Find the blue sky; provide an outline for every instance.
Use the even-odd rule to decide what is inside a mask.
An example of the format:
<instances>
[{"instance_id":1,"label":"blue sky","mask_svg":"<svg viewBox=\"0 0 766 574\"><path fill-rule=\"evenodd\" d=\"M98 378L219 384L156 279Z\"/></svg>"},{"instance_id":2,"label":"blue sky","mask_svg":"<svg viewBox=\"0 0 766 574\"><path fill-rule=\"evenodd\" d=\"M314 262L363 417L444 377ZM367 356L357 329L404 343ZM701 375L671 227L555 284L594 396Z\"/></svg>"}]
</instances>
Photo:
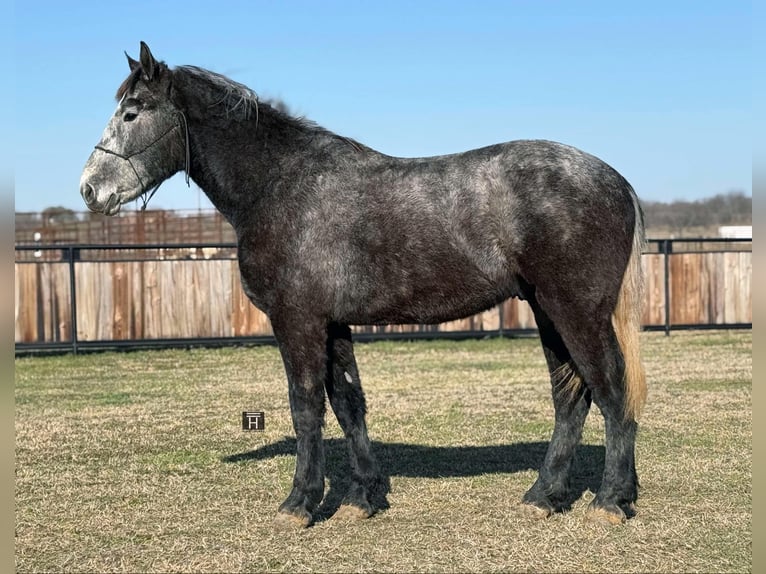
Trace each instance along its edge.
<instances>
[{"instance_id":1,"label":"blue sky","mask_svg":"<svg viewBox=\"0 0 766 574\"><path fill-rule=\"evenodd\" d=\"M456 152L512 139L537 138L562 141L599 156L624 174L645 200L697 199L737 189L752 194L752 4L739 1L547 1L519 0L463 2L443 1L224 1L41 2L33 0L15 3L15 138L2 137L0 153L14 157L15 210L36 212L52 205L84 210L78 191L80 171L115 107L113 94L128 72L123 50L137 58L140 39L170 65L194 64L217 71L253 88L262 97L280 97L296 113L393 156L422 156ZM188 190L179 174L161 187L150 206L180 209L210 206L195 186Z\"/></svg>"}]
</instances>

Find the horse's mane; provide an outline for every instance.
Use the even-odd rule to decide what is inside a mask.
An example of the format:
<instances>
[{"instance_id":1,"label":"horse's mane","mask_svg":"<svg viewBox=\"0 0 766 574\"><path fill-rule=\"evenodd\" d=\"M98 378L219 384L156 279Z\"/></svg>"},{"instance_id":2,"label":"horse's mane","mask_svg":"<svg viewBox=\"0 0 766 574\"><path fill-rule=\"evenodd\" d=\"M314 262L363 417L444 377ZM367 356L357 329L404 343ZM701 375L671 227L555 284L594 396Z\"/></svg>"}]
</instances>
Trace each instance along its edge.
<instances>
[{"instance_id":1,"label":"horse's mane","mask_svg":"<svg viewBox=\"0 0 766 574\"><path fill-rule=\"evenodd\" d=\"M250 119L253 115L257 116L259 101L257 94L251 89L244 85L222 75L196 66L180 66L174 69L174 73L186 74L210 86L215 99L208 104L212 107L221 105L227 116L237 119L244 120Z\"/></svg>"},{"instance_id":2,"label":"horse's mane","mask_svg":"<svg viewBox=\"0 0 766 574\"><path fill-rule=\"evenodd\" d=\"M303 132L307 132L316 135L322 135L350 146L357 151L364 151L370 149L350 138L338 135L303 117L292 116L282 100L262 100L258 97L257 93L248 87L225 76L196 66L180 66L174 69L174 73L187 74L193 78L206 84L213 88L211 92L217 94L215 100L210 102L211 106L221 105L225 111L226 116L232 119L242 121L254 118L258 122L261 115L264 120L267 115L281 123Z\"/></svg>"},{"instance_id":3,"label":"horse's mane","mask_svg":"<svg viewBox=\"0 0 766 574\"><path fill-rule=\"evenodd\" d=\"M201 82L211 88L208 92L214 95L208 104L211 108L221 106L226 116L237 121L246 121L254 118L257 123L261 114L265 113L283 123L304 132L310 132L316 135L324 135L348 145L360 153L371 149L350 138L338 135L303 117L296 117L291 115L282 101L260 100L256 92L250 88L223 75L195 66L185 65L173 68L173 73L185 75L193 81ZM137 68L131 72L119 88L116 96L118 100L134 88L141 75L141 69Z\"/></svg>"}]
</instances>

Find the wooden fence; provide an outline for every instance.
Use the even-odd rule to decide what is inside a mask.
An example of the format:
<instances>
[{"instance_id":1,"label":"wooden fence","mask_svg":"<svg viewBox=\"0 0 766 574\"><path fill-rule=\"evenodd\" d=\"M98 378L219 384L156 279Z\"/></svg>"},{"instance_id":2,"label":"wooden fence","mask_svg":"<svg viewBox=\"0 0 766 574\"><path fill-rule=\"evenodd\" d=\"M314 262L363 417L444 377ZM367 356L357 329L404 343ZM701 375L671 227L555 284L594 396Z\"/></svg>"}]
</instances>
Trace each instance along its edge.
<instances>
[{"instance_id":1,"label":"wooden fence","mask_svg":"<svg viewBox=\"0 0 766 574\"><path fill-rule=\"evenodd\" d=\"M18 246L15 279L15 340L18 348L67 343L77 348L78 343L162 340L222 339L272 335L268 318L249 303L240 286L238 266L231 247L177 248L167 251L133 246L126 257L114 246L111 259L84 258L89 250L103 254L110 250L105 247L57 247L31 257L32 250ZM647 287L643 322L645 327L670 330L679 327L752 326L751 284L752 272L752 251L727 251L673 252L671 240L655 243L659 248L642 255ZM476 334L535 329L534 316L526 302L510 300L484 313L439 325L367 326L355 327L356 332L373 334L411 332L447 333L470 332ZM201 258L190 259L190 249L193 256L200 252ZM150 260L146 254L142 250L155 253Z\"/></svg>"},{"instance_id":2,"label":"wooden fence","mask_svg":"<svg viewBox=\"0 0 766 574\"><path fill-rule=\"evenodd\" d=\"M159 210L133 211L123 208L115 217L91 212L74 212L68 210L38 213L15 212L15 237L18 244L32 244L37 236L42 244L86 244L98 242L116 245L153 243L160 244L186 242L209 243L236 242L236 235L233 229L219 212L213 209L197 210Z\"/></svg>"}]
</instances>

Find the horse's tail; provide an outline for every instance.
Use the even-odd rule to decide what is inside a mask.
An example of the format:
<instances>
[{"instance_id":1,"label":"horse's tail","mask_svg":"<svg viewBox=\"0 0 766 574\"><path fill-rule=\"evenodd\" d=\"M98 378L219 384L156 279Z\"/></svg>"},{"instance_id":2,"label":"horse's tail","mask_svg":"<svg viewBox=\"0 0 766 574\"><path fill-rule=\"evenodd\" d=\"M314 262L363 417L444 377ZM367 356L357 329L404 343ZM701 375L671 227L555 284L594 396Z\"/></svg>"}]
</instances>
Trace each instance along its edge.
<instances>
[{"instance_id":1,"label":"horse's tail","mask_svg":"<svg viewBox=\"0 0 766 574\"><path fill-rule=\"evenodd\" d=\"M646 400L647 389L645 372L640 358L639 339L644 300L644 282L641 259L641 254L645 242L643 216L636 194L632 192L635 214L635 221L631 254L623 278L616 306L612 316L612 321L625 364L624 377L625 392L624 413L626 419L634 420L638 418Z\"/></svg>"}]
</instances>

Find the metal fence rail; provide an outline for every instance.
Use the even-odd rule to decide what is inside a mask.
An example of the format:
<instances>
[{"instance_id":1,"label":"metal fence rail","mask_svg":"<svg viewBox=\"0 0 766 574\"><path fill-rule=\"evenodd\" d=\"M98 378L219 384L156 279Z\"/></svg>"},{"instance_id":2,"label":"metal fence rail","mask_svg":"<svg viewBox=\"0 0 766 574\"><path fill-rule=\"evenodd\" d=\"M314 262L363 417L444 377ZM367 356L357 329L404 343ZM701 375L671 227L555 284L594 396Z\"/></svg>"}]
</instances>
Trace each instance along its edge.
<instances>
[{"instance_id":1,"label":"metal fence rail","mask_svg":"<svg viewBox=\"0 0 766 574\"><path fill-rule=\"evenodd\" d=\"M17 355L41 352L79 352L95 350L208 346L274 343L269 328L239 292L236 269L236 244L228 243L209 243L16 245L16 337L15 350ZM752 240L720 238L649 239L643 263L650 274L652 289L648 296L650 311L645 316L644 329L662 331L669 335L674 329L752 329L750 281L752 272ZM111 281L110 273L117 269L123 274L131 268L141 273L141 283L127 288L124 283L133 279L123 277L113 291L124 298L144 297L144 269L149 264L155 272L159 265L187 268L186 273L200 273L202 262L219 262L216 271L224 276L212 275L204 279L207 285L218 280L226 288L233 310L229 333L180 335L180 331L160 336L132 337L122 332L117 336L84 336L78 327L93 306L78 309L78 299L103 276ZM530 336L536 333L533 317L519 307L519 302L507 302L487 313L441 326L419 325L396 328L362 326L355 328L355 340L439 338L455 339L500 336ZM103 314L133 314L137 317L146 310L135 311L135 302L122 303L126 310L117 309L116 296L115 301L101 302ZM688 295L685 283L693 282L692 291L702 293L698 300ZM175 297L184 287L169 280ZM708 320L676 321L689 317L708 316ZM44 293L43 271L48 274L48 292ZM195 323L193 312L187 318L187 323ZM95 266L102 275L92 275ZM213 301L216 294L207 293ZM49 275L56 269L56 278Z\"/></svg>"}]
</instances>

